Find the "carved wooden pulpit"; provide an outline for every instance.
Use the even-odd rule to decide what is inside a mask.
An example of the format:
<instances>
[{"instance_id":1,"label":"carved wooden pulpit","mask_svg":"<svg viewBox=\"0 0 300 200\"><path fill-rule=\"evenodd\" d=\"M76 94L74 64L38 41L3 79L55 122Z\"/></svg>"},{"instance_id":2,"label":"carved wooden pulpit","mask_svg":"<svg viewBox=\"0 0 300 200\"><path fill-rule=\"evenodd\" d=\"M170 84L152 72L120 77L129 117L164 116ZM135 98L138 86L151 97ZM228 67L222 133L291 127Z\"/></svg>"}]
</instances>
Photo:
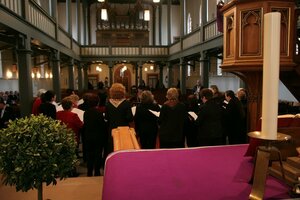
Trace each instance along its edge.
<instances>
[{"instance_id":1,"label":"carved wooden pulpit","mask_svg":"<svg viewBox=\"0 0 300 200\"><path fill-rule=\"evenodd\" d=\"M271 12L281 12L281 31L280 50L280 72L285 71L293 71L296 65L293 60L295 49L295 31L296 26L295 13L296 6L294 0L287 0L283 1L275 0L272 1L268 0L232 0L223 7L222 9L224 17L223 21L224 25L224 45L222 71L231 72L235 74L239 77L246 83L248 92L248 111L247 115L250 132L256 130L258 122L261 116L262 103L263 51L263 32L263 20L264 14Z\"/></svg>"}]
</instances>

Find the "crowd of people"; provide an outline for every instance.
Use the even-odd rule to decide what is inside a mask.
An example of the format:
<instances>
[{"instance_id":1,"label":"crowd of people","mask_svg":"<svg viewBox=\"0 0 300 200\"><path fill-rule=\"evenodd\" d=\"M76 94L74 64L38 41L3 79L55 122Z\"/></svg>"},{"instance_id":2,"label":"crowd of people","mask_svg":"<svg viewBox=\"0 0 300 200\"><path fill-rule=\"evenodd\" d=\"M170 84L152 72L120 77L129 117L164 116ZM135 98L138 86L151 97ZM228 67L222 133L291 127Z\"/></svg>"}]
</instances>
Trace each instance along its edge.
<instances>
[{"instance_id":1,"label":"crowd of people","mask_svg":"<svg viewBox=\"0 0 300 200\"><path fill-rule=\"evenodd\" d=\"M81 101L74 91L68 91L68 95L58 104L56 102L56 96L54 92L49 90L40 89L32 105L32 114L36 115L41 114L45 115L54 119L59 120L73 130L75 139L79 148L79 144L82 144L83 158L87 166L87 176L97 176L101 175L100 168L104 166L106 157L113 151L113 140L111 134L112 129L122 126L127 126L134 127L140 144L142 149L167 148L177 148L218 145L246 143L246 90L240 90L236 95L231 89L224 93L220 92L217 86L213 85L209 88L203 88L198 80L196 87L194 87L193 94L187 96L183 102L178 88L169 88L166 93L166 101L161 105L157 104L154 96L151 91L144 87L139 87L134 104L127 98L125 87L119 83L115 83L108 89L102 84L99 85L98 94L90 92L83 94ZM0 110L2 103L4 98L0 98ZM8 109L7 99L4 104ZM133 106L135 106L135 112L131 111ZM3 108L0 116L3 116ZM159 115L154 115L155 111ZM10 119L17 118L15 116Z\"/></svg>"}]
</instances>

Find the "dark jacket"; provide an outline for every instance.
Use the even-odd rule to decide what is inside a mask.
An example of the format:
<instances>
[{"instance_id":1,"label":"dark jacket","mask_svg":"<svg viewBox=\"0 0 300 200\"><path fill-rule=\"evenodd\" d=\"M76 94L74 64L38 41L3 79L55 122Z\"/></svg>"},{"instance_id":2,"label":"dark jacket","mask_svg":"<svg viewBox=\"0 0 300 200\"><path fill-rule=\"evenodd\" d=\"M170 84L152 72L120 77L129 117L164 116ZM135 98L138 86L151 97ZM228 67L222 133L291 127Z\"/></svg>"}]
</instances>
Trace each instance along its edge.
<instances>
[{"instance_id":1,"label":"dark jacket","mask_svg":"<svg viewBox=\"0 0 300 200\"><path fill-rule=\"evenodd\" d=\"M131 109L131 105L129 101L125 100L123 102L116 107L109 101L108 102L106 106L106 112L105 117L108 121L109 127L110 132L113 128L117 128L119 126L129 126L129 123L133 121L133 117Z\"/></svg>"},{"instance_id":2,"label":"dark jacket","mask_svg":"<svg viewBox=\"0 0 300 200\"><path fill-rule=\"evenodd\" d=\"M84 112L84 132L85 140L87 144L87 149L89 146L89 144L93 144L93 146L98 146L100 147L104 145L105 141L104 141L107 131L106 126L103 115L100 111L95 108L90 108Z\"/></svg>"},{"instance_id":3,"label":"dark jacket","mask_svg":"<svg viewBox=\"0 0 300 200\"><path fill-rule=\"evenodd\" d=\"M198 131L197 138L199 143L202 143L201 140L210 139L217 139L217 138L221 139L223 134L222 121L221 107L212 99L210 99L200 107L198 114L198 119L197 117L196 123L198 126ZM205 144L208 145L212 145L210 144Z\"/></svg>"},{"instance_id":4,"label":"dark jacket","mask_svg":"<svg viewBox=\"0 0 300 200\"><path fill-rule=\"evenodd\" d=\"M186 108L184 104L177 101L166 101L162 107L161 108L159 119L160 129L159 133L160 143L177 144L177 145L173 147L184 147L184 126L188 119L188 114L186 110ZM169 146L170 148L173 146Z\"/></svg>"},{"instance_id":5,"label":"dark jacket","mask_svg":"<svg viewBox=\"0 0 300 200\"><path fill-rule=\"evenodd\" d=\"M228 134L229 143L232 144L236 144L245 143L246 139L245 126L244 120L245 122L245 114L244 112L242 103L240 102L238 98L234 97L228 103L225 108L224 115L225 129L227 136Z\"/></svg>"},{"instance_id":6,"label":"dark jacket","mask_svg":"<svg viewBox=\"0 0 300 200\"><path fill-rule=\"evenodd\" d=\"M13 107L11 107L7 105L4 109L2 117L1 118L2 110L0 110L0 129L2 128L6 128L7 126L8 121L10 120L14 120L16 117L14 114L14 112L12 108Z\"/></svg>"},{"instance_id":7,"label":"dark jacket","mask_svg":"<svg viewBox=\"0 0 300 200\"><path fill-rule=\"evenodd\" d=\"M56 109L55 105L51 104L53 103L47 102L46 103L42 103L39 107L39 113L40 113L48 117L51 117L52 119L56 119Z\"/></svg>"},{"instance_id":8,"label":"dark jacket","mask_svg":"<svg viewBox=\"0 0 300 200\"><path fill-rule=\"evenodd\" d=\"M160 107L156 104L146 104L142 103L136 106L136 113L134 119L135 125L135 129L137 134L140 139L141 144L142 148L155 148L157 134L158 132L158 118L152 113L148 110L159 111Z\"/></svg>"},{"instance_id":9,"label":"dark jacket","mask_svg":"<svg viewBox=\"0 0 300 200\"><path fill-rule=\"evenodd\" d=\"M107 121L108 125L108 133L106 141L107 141L107 144L105 148L105 157L110 153L113 151L113 141L111 133L112 129L116 128L119 126L129 126L129 125L133 120L133 115L131 109L131 105L129 101L125 100L121 102L118 106L113 105L109 100L106 105L106 108L105 117Z\"/></svg>"}]
</instances>

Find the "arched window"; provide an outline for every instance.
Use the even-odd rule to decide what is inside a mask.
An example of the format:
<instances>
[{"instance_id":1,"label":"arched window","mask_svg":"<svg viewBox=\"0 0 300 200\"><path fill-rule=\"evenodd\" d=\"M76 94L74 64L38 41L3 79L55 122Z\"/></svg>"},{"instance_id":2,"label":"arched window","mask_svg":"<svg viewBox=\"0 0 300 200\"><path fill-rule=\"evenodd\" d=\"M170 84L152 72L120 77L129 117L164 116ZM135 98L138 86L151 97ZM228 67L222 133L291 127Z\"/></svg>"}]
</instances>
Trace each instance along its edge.
<instances>
[{"instance_id":1,"label":"arched window","mask_svg":"<svg viewBox=\"0 0 300 200\"><path fill-rule=\"evenodd\" d=\"M190 77L191 75L191 61L188 61L187 70L187 76Z\"/></svg>"},{"instance_id":2,"label":"arched window","mask_svg":"<svg viewBox=\"0 0 300 200\"><path fill-rule=\"evenodd\" d=\"M218 76L222 76L222 68L220 67L222 64L222 59L218 58L217 59L217 74Z\"/></svg>"},{"instance_id":3,"label":"arched window","mask_svg":"<svg viewBox=\"0 0 300 200\"><path fill-rule=\"evenodd\" d=\"M192 31L192 20L191 15L192 14L188 13L187 24L187 33L191 33Z\"/></svg>"}]
</instances>

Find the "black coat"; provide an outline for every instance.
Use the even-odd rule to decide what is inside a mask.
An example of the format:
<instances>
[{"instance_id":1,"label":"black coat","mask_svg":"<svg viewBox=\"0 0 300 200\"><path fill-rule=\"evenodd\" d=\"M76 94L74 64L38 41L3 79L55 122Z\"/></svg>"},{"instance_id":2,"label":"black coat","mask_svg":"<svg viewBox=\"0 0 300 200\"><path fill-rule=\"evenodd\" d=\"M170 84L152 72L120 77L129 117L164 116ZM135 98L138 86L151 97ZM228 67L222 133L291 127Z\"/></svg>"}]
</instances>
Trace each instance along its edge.
<instances>
[{"instance_id":1,"label":"black coat","mask_svg":"<svg viewBox=\"0 0 300 200\"><path fill-rule=\"evenodd\" d=\"M84 135L87 147L91 146L91 145L88 144L93 144L92 146L95 146L102 147L106 141L104 141L105 137L107 133L107 129L103 114L100 111L95 108L90 108L84 112Z\"/></svg>"},{"instance_id":2,"label":"black coat","mask_svg":"<svg viewBox=\"0 0 300 200\"><path fill-rule=\"evenodd\" d=\"M209 100L200 107L198 114L198 119L197 117L196 123L198 126L197 138L198 142L201 146L206 145L214 145L214 140L217 141L221 141L221 139L223 135L222 118L221 107L212 99L210 100ZM206 143L202 141L209 141L207 144Z\"/></svg>"},{"instance_id":3,"label":"black coat","mask_svg":"<svg viewBox=\"0 0 300 200\"><path fill-rule=\"evenodd\" d=\"M161 108L159 119L160 128L159 133L159 137L161 145L164 144L171 144L167 146L171 148L174 147L184 147L184 127L187 122L188 118L188 114L186 108L184 104L179 102L175 103L170 103L167 101ZM172 144L176 144L173 147Z\"/></svg>"},{"instance_id":4,"label":"black coat","mask_svg":"<svg viewBox=\"0 0 300 200\"><path fill-rule=\"evenodd\" d=\"M119 126L129 126L129 123L133 121L133 117L131 109L131 105L129 101L125 100L123 102L116 107L109 101L108 102L106 106L106 110L105 117L108 122L109 129L110 131L113 129L118 127Z\"/></svg>"},{"instance_id":5,"label":"black coat","mask_svg":"<svg viewBox=\"0 0 300 200\"><path fill-rule=\"evenodd\" d=\"M133 115L131 109L131 105L129 101L125 100L124 101L120 103L117 107L114 105L109 101L107 102L106 107L105 117L107 121L108 125L108 129L107 144L105 148L105 157L110 153L113 151L113 141L111 133L112 129L116 128L119 126L129 126L130 124L133 120Z\"/></svg>"},{"instance_id":6,"label":"black coat","mask_svg":"<svg viewBox=\"0 0 300 200\"><path fill-rule=\"evenodd\" d=\"M244 143L246 142L245 121L245 115L242 103L241 103L237 97L231 99L228 103L225 108L224 114L225 130L229 140L230 145L231 144L237 144Z\"/></svg>"},{"instance_id":7,"label":"black coat","mask_svg":"<svg viewBox=\"0 0 300 200\"><path fill-rule=\"evenodd\" d=\"M56 109L55 105L51 104L53 103L47 102L46 103L42 103L39 108L39 113L40 113L48 117L51 117L52 119L56 119Z\"/></svg>"},{"instance_id":8,"label":"black coat","mask_svg":"<svg viewBox=\"0 0 300 200\"><path fill-rule=\"evenodd\" d=\"M159 111L160 107L156 104L144 104L142 103L136 106L136 113L134 119L135 125L135 129L137 134L140 139L141 144L142 148L155 148L157 134L158 132L158 118L152 113L148 110Z\"/></svg>"},{"instance_id":9,"label":"black coat","mask_svg":"<svg viewBox=\"0 0 300 200\"><path fill-rule=\"evenodd\" d=\"M7 126L8 121L10 120L14 120L16 118L14 114L14 112L12 108L13 107L8 106L7 105L4 109L2 117L1 118L2 110L0 110L0 129L2 128L6 128Z\"/></svg>"}]
</instances>

